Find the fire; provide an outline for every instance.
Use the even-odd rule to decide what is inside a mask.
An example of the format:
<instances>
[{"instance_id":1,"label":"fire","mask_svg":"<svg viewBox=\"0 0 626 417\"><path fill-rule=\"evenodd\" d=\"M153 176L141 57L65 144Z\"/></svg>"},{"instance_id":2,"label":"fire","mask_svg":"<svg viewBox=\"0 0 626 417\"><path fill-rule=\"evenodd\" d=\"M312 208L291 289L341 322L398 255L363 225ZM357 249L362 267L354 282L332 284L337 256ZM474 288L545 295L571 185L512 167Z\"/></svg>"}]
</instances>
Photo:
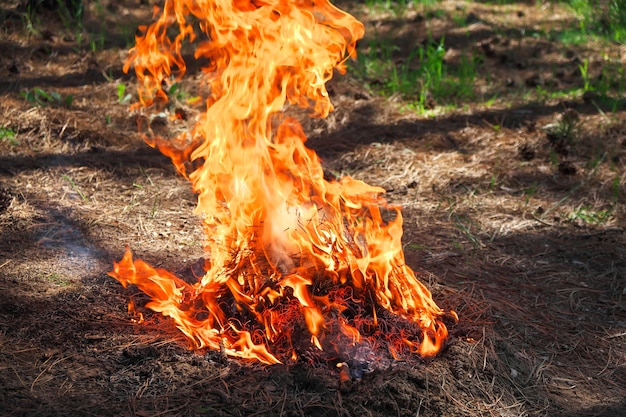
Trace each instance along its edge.
<instances>
[{"instance_id":1,"label":"fire","mask_svg":"<svg viewBox=\"0 0 626 417\"><path fill-rule=\"evenodd\" d=\"M134 284L152 299L146 306L171 318L196 348L218 349L232 356L254 359L270 364L298 356L298 340L304 332L312 345L322 349L360 342L364 331L369 335L379 332L380 313L386 311L414 325L417 330L400 336L405 349L427 356L437 354L447 336L442 311L405 261L401 243L402 217L398 208L388 206L380 196L385 190L348 177L333 182L325 179L319 157L305 145L306 138L299 123L282 112L287 103L310 109L315 117L325 117L333 108L325 85L335 70L344 73L346 59L355 57L356 41L364 35L363 24L325 0L166 0L162 9L155 7L154 24L142 27L124 69L134 68L140 82L140 107L162 107L168 100L166 87L182 77L186 69L182 45L194 43L195 58L209 61L203 69L203 83L207 87L206 110L198 117L194 127L171 140L153 136L145 139L171 158L180 173L189 179L199 200L195 212L201 219L207 239L205 273L194 285L132 257L129 250L109 274L125 286ZM384 221L382 209L396 214ZM391 353L400 348L389 344Z\"/></svg>"}]
</instances>

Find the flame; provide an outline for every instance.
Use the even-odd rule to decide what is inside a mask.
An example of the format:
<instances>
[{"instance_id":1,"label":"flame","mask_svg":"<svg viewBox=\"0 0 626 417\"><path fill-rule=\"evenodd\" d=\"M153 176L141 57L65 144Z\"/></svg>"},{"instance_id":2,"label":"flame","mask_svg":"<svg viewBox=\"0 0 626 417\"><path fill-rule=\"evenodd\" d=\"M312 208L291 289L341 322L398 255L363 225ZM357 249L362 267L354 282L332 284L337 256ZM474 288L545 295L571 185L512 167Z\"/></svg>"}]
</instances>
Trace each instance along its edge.
<instances>
[{"instance_id":1,"label":"flame","mask_svg":"<svg viewBox=\"0 0 626 417\"><path fill-rule=\"evenodd\" d=\"M141 260L133 260L129 249L110 275L126 286L132 283L152 298L147 307L171 318L196 347L220 350L231 356L255 359L268 364L280 362L279 358L298 357L293 342L300 322L304 322L312 344L323 350L325 336L335 329L352 344L362 340L357 320L343 315L349 304L370 302L371 327L377 327L381 317L376 308L383 308L419 326L421 334L405 338L407 348L424 356L437 354L448 334L441 318L444 313L433 301L430 293L405 263L401 244L402 217L398 208L388 206L380 196L385 190L348 177L335 181L326 181L318 155L305 146L306 137L299 123L282 112L287 104L310 108L314 117L325 117L333 109L325 84L336 70L343 74L347 58L355 58L356 41L364 35L363 24L325 0L166 0L163 8L154 8L154 24L142 27L124 69L134 68L139 80L140 102L133 107L163 107L167 102L167 86L180 79L187 69L182 49L194 42L194 59L209 61L203 69L203 85L207 87L206 111L199 116L193 128L170 140L154 135L145 140L171 158L180 173L189 179L199 200L195 213L200 217L207 237L205 274L192 285L162 269L153 268ZM384 221L381 207L395 213L392 220Z\"/></svg>"}]
</instances>

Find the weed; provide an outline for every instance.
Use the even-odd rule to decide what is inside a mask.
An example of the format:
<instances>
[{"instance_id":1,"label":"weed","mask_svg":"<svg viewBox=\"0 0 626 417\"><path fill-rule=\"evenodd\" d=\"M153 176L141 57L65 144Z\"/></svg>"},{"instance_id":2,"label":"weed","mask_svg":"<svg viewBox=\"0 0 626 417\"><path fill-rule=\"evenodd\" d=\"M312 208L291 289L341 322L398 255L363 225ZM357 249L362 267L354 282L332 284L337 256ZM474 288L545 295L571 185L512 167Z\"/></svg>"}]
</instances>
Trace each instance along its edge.
<instances>
[{"instance_id":1,"label":"weed","mask_svg":"<svg viewBox=\"0 0 626 417\"><path fill-rule=\"evenodd\" d=\"M556 167L557 166L558 166L560 162L557 154L554 150L550 150L549 154L549 158L552 165Z\"/></svg>"},{"instance_id":2,"label":"weed","mask_svg":"<svg viewBox=\"0 0 626 417\"><path fill-rule=\"evenodd\" d=\"M618 203L620 192L620 179L618 175L612 182L611 189L612 187L612 205L615 207Z\"/></svg>"},{"instance_id":3,"label":"weed","mask_svg":"<svg viewBox=\"0 0 626 417\"><path fill-rule=\"evenodd\" d=\"M589 62L588 58L585 58L583 62L583 63L578 65L579 70L583 79L584 84L583 89L585 92L590 91L590 86L589 65L588 67Z\"/></svg>"},{"instance_id":4,"label":"weed","mask_svg":"<svg viewBox=\"0 0 626 417\"><path fill-rule=\"evenodd\" d=\"M21 15L24 26L29 36L34 35L38 35L39 32L36 28L40 23L37 18L34 8L29 4L28 4L26 12Z\"/></svg>"},{"instance_id":5,"label":"weed","mask_svg":"<svg viewBox=\"0 0 626 417\"><path fill-rule=\"evenodd\" d=\"M126 92L126 88L125 84L121 83L120 83L118 84L117 85L117 90L118 102L121 104L128 104L132 98L131 94L127 94Z\"/></svg>"},{"instance_id":6,"label":"weed","mask_svg":"<svg viewBox=\"0 0 626 417\"><path fill-rule=\"evenodd\" d=\"M528 188L524 189L524 194L525 204L529 203L531 198L538 192L539 187L537 183L532 183Z\"/></svg>"},{"instance_id":7,"label":"weed","mask_svg":"<svg viewBox=\"0 0 626 417\"><path fill-rule=\"evenodd\" d=\"M150 212L150 218L156 218L160 202L159 196L158 195L154 197L153 203Z\"/></svg>"},{"instance_id":8,"label":"weed","mask_svg":"<svg viewBox=\"0 0 626 417\"><path fill-rule=\"evenodd\" d=\"M89 198L82 192L73 179L67 175L64 174L62 177L64 179L68 182L74 191L79 194L79 195L84 202L88 202Z\"/></svg>"},{"instance_id":9,"label":"weed","mask_svg":"<svg viewBox=\"0 0 626 417\"><path fill-rule=\"evenodd\" d=\"M63 277L56 273L51 273L45 277L44 276L45 280L57 286L63 287L67 287L71 285L72 281L68 279Z\"/></svg>"},{"instance_id":10,"label":"weed","mask_svg":"<svg viewBox=\"0 0 626 417\"><path fill-rule=\"evenodd\" d=\"M454 222L455 220L455 225L468 239L473 245L475 250L483 246L483 244L478 237L473 234L471 230L473 223L470 219L463 219L459 216L457 214L453 214Z\"/></svg>"},{"instance_id":11,"label":"weed","mask_svg":"<svg viewBox=\"0 0 626 417\"><path fill-rule=\"evenodd\" d=\"M494 95L490 98L484 101L484 105L489 108L493 106L498 98L498 94Z\"/></svg>"},{"instance_id":12,"label":"weed","mask_svg":"<svg viewBox=\"0 0 626 417\"><path fill-rule=\"evenodd\" d=\"M594 211L584 207L577 207L569 216L569 220L574 221L578 220L588 224L602 224L607 222L610 218L612 214L612 209L602 210L598 211Z\"/></svg>"},{"instance_id":13,"label":"weed","mask_svg":"<svg viewBox=\"0 0 626 417\"><path fill-rule=\"evenodd\" d=\"M10 128L5 127L1 127L0 130L0 140L3 141L7 142L9 145L14 146L19 145L20 142L16 139L16 132L14 131Z\"/></svg>"},{"instance_id":14,"label":"weed","mask_svg":"<svg viewBox=\"0 0 626 417\"><path fill-rule=\"evenodd\" d=\"M140 166L140 171L142 175L144 175L150 184L150 185L154 186L155 185L149 173L146 171L141 167Z\"/></svg>"},{"instance_id":15,"label":"weed","mask_svg":"<svg viewBox=\"0 0 626 417\"><path fill-rule=\"evenodd\" d=\"M174 97L176 100L181 101L185 100L186 96L186 94L182 89L182 87L180 83L176 82L169 87L168 92L169 96Z\"/></svg>"},{"instance_id":16,"label":"weed","mask_svg":"<svg viewBox=\"0 0 626 417\"><path fill-rule=\"evenodd\" d=\"M446 63L444 59L446 52L443 38L436 42L431 41L423 45L419 45L406 56L401 59L395 56L400 48L388 39L373 38L369 43L367 48L360 53L354 69L355 74L369 83L370 87L390 96L398 94L404 99L408 101L407 107L421 114L436 106L444 106L458 103L458 99L465 99L474 97L474 86L479 67L482 62L482 57L474 54L461 56L457 67L452 67Z\"/></svg>"},{"instance_id":17,"label":"weed","mask_svg":"<svg viewBox=\"0 0 626 417\"><path fill-rule=\"evenodd\" d=\"M58 107L70 108L73 101L73 95L68 95L64 96L55 91L47 92L38 87L36 87L31 90L25 90L20 93L23 98L31 104L43 106L52 105Z\"/></svg>"},{"instance_id":18,"label":"weed","mask_svg":"<svg viewBox=\"0 0 626 417\"><path fill-rule=\"evenodd\" d=\"M580 123L580 119L579 114L572 110L568 110L562 114L557 122L549 124L543 127L549 140L555 147L558 152L561 146L562 147L572 143L577 139L579 133Z\"/></svg>"},{"instance_id":19,"label":"weed","mask_svg":"<svg viewBox=\"0 0 626 417\"><path fill-rule=\"evenodd\" d=\"M586 34L595 35L608 40L621 43L626 42L626 1L622 0L610 0L606 1L596 0L569 0L569 5L579 17L579 29L581 33Z\"/></svg>"},{"instance_id":20,"label":"weed","mask_svg":"<svg viewBox=\"0 0 626 417\"><path fill-rule=\"evenodd\" d=\"M83 4L82 0L67 0L65 1L57 1L58 5L57 12L63 23L65 27L68 31L73 29L75 30L82 31L83 27L82 23L84 11Z\"/></svg>"},{"instance_id":21,"label":"weed","mask_svg":"<svg viewBox=\"0 0 626 417\"><path fill-rule=\"evenodd\" d=\"M477 69L483 59L473 53L469 57L465 55L461 56L457 73L458 75L458 83L457 96L461 98L472 98L474 91L474 84L477 73Z\"/></svg>"},{"instance_id":22,"label":"weed","mask_svg":"<svg viewBox=\"0 0 626 417\"><path fill-rule=\"evenodd\" d=\"M409 8L413 7L413 4L417 2L410 0L366 0L365 2L366 6L370 12L374 12L378 10L388 11L392 13L395 17L400 17L404 16ZM434 3L435 0L423 1L418 0L417 3Z\"/></svg>"}]
</instances>

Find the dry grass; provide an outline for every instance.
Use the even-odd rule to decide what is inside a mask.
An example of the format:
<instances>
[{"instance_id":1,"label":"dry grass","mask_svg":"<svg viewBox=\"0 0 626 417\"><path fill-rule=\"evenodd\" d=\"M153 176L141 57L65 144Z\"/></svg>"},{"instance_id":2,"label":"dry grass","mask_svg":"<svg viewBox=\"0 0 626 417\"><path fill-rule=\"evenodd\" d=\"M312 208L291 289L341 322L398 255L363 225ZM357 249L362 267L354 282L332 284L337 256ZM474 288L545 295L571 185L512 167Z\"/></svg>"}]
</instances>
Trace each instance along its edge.
<instances>
[{"instance_id":1,"label":"dry grass","mask_svg":"<svg viewBox=\"0 0 626 417\"><path fill-rule=\"evenodd\" d=\"M134 288L124 289L106 275L127 244L146 261L187 275L202 255L203 236L193 213L195 202L187 182L176 175L169 161L138 139L136 117L117 101L117 82L133 83L127 78L102 76L120 66L125 52L117 46L103 51L67 51L48 56L39 51L45 40L5 29L2 36L21 72L1 84L0 126L15 131L14 142L0 140L0 401L11 415L234 416L270 415L283 416L558 416L617 415L623 411L626 380L625 242L624 227L626 113L601 111L591 102L534 103L507 109L476 106L424 119L403 111L397 97L387 100L373 95L349 77L333 83L333 100L338 109L328 120L303 120L313 146L322 156L329 176L349 175L386 188L389 202L403 206L405 256L443 308L456 310L461 322L453 326L447 348L434 359L413 358L367 374L348 389L340 390L337 370L324 363L296 363L267 367L226 359L218 352L193 352L169 320L147 312L145 324L133 323L127 312L127 300L146 301ZM37 85L74 95L72 109L34 106L19 97L19 90ZM544 127L556 124L572 109L581 118L571 142L551 142ZM472 28L474 34L498 24L512 24L504 15L522 6L474 6L484 22ZM547 10L515 20L515 25L548 24L560 15ZM3 56L1 72L12 64ZM53 49L63 46L59 40L48 42ZM193 78L184 87L194 88Z\"/></svg>"}]
</instances>

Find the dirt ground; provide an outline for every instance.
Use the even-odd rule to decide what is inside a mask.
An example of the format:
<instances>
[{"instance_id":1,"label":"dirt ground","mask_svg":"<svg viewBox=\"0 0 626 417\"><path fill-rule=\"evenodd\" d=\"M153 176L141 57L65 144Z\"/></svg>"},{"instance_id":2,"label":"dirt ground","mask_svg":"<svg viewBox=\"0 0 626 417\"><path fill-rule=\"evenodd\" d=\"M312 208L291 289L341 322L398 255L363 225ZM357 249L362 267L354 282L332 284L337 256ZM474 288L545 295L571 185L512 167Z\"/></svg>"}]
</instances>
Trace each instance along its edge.
<instances>
[{"instance_id":1,"label":"dirt ground","mask_svg":"<svg viewBox=\"0 0 626 417\"><path fill-rule=\"evenodd\" d=\"M413 357L391 363L339 388L339 371L329 363L309 361L268 366L223 358L218 351L193 351L169 320L145 310L146 321L138 325L126 310L129 299L143 300L136 288L125 289L107 274L129 245L138 256L154 265L187 275L203 256L201 228L192 212L196 201L187 181L177 175L170 161L138 138L136 116L118 96L120 82L134 94L136 79L121 70L137 24L150 22L150 5L129 0L87 3L85 32L102 35L92 44L70 30L54 11L39 10L32 32L19 2L0 1L0 128L0 414L10 416L586 416L626 416L626 252L625 219L626 103L608 109L592 94L561 98L528 99L522 92L535 82L563 89L583 85L578 65L587 57L597 78L603 57L618 50L626 57L624 46L593 44L567 46L538 37L519 35L521 28L552 28L572 24L572 16L557 6L522 2L505 5L445 1L444 13L424 17L419 10L399 18L344 1L340 4L364 20L368 33L391 33L402 50L425 40L427 35L444 38L452 62L455 51L472 48L485 54L482 71L492 75L480 91L499 98L489 105L478 99L439 114L421 117L403 108L402 99L377 96L350 75L333 80L331 89L336 111L326 120L302 120L309 137L308 145L318 152L330 176L350 175L386 189L388 201L403 206L405 256L440 306L459 313L443 352L431 359ZM19 94L37 88L73 98L70 103L35 103ZM569 118L575 119L573 135L557 137L550 128ZM461 9L471 15L472 24L457 31L450 16ZM193 69L182 85L188 91L198 85Z\"/></svg>"}]
</instances>

